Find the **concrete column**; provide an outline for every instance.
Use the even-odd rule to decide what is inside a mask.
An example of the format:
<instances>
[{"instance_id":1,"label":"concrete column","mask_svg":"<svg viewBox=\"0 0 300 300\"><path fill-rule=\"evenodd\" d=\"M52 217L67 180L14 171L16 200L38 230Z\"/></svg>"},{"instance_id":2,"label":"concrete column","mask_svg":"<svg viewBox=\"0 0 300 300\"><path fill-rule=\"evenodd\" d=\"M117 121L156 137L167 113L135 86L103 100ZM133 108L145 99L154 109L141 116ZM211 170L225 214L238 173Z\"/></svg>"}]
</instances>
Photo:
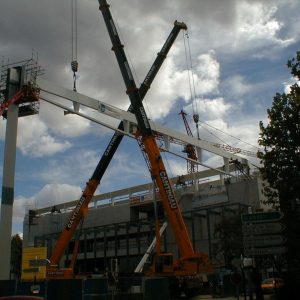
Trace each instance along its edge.
<instances>
[{"instance_id":1,"label":"concrete column","mask_svg":"<svg viewBox=\"0 0 300 300\"><path fill-rule=\"evenodd\" d=\"M17 130L18 118L18 113L19 109L17 105L12 104L7 111L7 120L5 141L4 158L3 171L2 194L1 212L0 221L0 254L0 280L6 280L10 278L10 270L11 248L12 221L13 213L14 189L14 179L15 171L16 151Z\"/></svg>"}]
</instances>

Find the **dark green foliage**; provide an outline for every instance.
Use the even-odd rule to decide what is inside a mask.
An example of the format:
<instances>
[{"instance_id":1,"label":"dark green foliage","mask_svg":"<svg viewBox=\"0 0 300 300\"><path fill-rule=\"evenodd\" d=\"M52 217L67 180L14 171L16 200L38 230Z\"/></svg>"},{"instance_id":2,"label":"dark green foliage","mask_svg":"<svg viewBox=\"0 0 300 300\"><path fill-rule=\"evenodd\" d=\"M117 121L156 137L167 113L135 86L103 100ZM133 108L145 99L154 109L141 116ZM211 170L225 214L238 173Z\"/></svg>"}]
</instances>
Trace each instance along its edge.
<instances>
[{"instance_id":1,"label":"dark green foliage","mask_svg":"<svg viewBox=\"0 0 300 300\"><path fill-rule=\"evenodd\" d=\"M297 52L296 58L289 60L287 65L290 70L295 82L290 88L289 93L277 94L275 95L271 109L267 109L269 124L265 127L260 121L260 135L259 144L264 147L264 152L259 152L258 156L261 160L263 166L260 170L262 177L267 183L264 187L264 193L267 197L267 203L276 207L284 213L284 217L283 221L286 227L285 234L287 241L285 245L287 249L286 257L286 266L287 272L281 274L285 282L285 287L282 292L278 295L279 299L295 299L299 296L300 262L300 89L299 85L300 75L300 52Z\"/></svg>"},{"instance_id":2,"label":"dark green foliage","mask_svg":"<svg viewBox=\"0 0 300 300\"><path fill-rule=\"evenodd\" d=\"M261 160L263 166L260 170L262 177L268 184L264 188L264 192L267 197L267 203L279 207L283 211L292 209L293 211L299 203L300 187L300 95L300 87L296 84L292 85L288 94L281 94L277 93L274 98L272 108L267 110L269 120L269 124L265 127L260 121L260 133L259 144L264 147L264 152L258 152L258 156ZM300 79L300 52L297 52L297 59L292 59L287 62L295 81Z\"/></svg>"},{"instance_id":3,"label":"dark green foliage","mask_svg":"<svg viewBox=\"0 0 300 300\"><path fill-rule=\"evenodd\" d=\"M21 274L22 254L22 241L21 237L17 234L13 236L11 242L11 272L16 278L20 278Z\"/></svg>"}]
</instances>

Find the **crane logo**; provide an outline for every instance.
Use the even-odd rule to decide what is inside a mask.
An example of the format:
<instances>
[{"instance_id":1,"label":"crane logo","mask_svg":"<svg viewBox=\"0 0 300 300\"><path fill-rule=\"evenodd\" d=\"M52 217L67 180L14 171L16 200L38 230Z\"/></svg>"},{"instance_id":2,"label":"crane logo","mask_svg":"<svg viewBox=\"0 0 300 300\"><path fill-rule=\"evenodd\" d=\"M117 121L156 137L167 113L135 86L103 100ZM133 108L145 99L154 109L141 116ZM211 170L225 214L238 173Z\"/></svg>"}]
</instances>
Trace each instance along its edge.
<instances>
[{"instance_id":1,"label":"crane logo","mask_svg":"<svg viewBox=\"0 0 300 300\"><path fill-rule=\"evenodd\" d=\"M148 88L150 84L148 82L151 78L152 77L152 73L156 70L156 66L154 65L153 65L146 76L146 77L143 83L145 85L146 85Z\"/></svg>"},{"instance_id":2,"label":"crane logo","mask_svg":"<svg viewBox=\"0 0 300 300\"><path fill-rule=\"evenodd\" d=\"M150 129L150 125L148 121L146 113L143 106L142 105L139 109L141 114L141 116L143 120L144 124L146 128L146 129Z\"/></svg>"},{"instance_id":3,"label":"crane logo","mask_svg":"<svg viewBox=\"0 0 300 300\"><path fill-rule=\"evenodd\" d=\"M168 198L169 204L172 209L177 209L177 203L175 198L171 187L166 173L165 171L161 171L159 174L166 192Z\"/></svg>"},{"instance_id":4,"label":"crane logo","mask_svg":"<svg viewBox=\"0 0 300 300\"><path fill-rule=\"evenodd\" d=\"M111 140L108 146L107 147L105 152L104 153L105 156L108 156L109 155L111 150L114 145L114 144L117 140L118 136L116 133Z\"/></svg>"},{"instance_id":5,"label":"crane logo","mask_svg":"<svg viewBox=\"0 0 300 300\"><path fill-rule=\"evenodd\" d=\"M70 230L72 227L72 223L73 225L74 221L79 213L80 210L84 202L85 198L86 197L82 196L77 204L75 209L74 212L70 218L68 223L66 227L67 230Z\"/></svg>"}]
</instances>

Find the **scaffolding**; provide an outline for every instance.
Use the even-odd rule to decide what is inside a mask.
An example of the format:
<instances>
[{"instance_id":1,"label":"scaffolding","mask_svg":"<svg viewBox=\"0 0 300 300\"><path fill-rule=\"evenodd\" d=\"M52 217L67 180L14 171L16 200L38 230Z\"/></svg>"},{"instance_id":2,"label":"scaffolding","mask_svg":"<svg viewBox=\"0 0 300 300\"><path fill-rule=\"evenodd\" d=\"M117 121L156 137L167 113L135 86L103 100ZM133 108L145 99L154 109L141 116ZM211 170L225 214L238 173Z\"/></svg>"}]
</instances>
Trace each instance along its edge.
<instances>
[{"instance_id":1,"label":"scaffolding","mask_svg":"<svg viewBox=\"0 0 300 300\"><path fill-rule=\"evenodd\" d=\"M38 90L36 85L36 81L37 77L44 74L44 69L39 65L37 60L32 55L32 58L26 60L10 63L9 60L5 62L3 57L0 72L0 107L8 100L8 77L9 69L18 67L22 67L24 69L22 81L24 86L29 86L33 90ZM36 114L39 112L39 101L37 101L36 97L28 97L27 93L27 97L23 97L21 101L18 102L19 106L19 117ZM4 118L6 118L6 111L3 115Z\"/></svg>"}]
</instances>

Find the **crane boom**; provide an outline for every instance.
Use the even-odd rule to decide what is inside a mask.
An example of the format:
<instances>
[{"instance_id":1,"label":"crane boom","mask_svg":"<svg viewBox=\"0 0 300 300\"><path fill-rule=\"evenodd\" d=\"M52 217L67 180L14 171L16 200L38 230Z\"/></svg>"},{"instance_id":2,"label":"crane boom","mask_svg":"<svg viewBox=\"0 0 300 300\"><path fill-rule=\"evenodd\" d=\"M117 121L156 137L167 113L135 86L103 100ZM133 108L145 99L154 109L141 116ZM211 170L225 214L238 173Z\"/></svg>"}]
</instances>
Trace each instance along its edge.
<instances>
[{"instance_id":1,"label":"crane boom","mask_svg":"<svg viewBox=\"0 0 300 300\"><path fill-rule=\"evenodd\" d=\"M151 174L157 184L162 199L162 203L170 225L173 231L174 235L181 257L174 266L174 270L179 274L185 275L190 274L190 275L198 273L200 269L208 267L205 255L195 253L180 209L162 159L159 148L156 143L154 134L152 130L138 90L133 77L121 42L116 28L110 12L109 6L106 0L98 0L99 4L112 44L112 49L114 52L122 75L133 110L136 117L139 129L137 135L140 135L144 148L149 160L151 169Z\"/></svg>"},{"instance_id":2,"label":"crane boom","mask_svg":"<svg viewBox=\"0 0 300 300\"><path fill-rule=\"evenodd\" d=\"M90 180L86 184L86 186L75 208L70 216L66 225L59 237L52 252L50 259L50 266L47 273L49 277L54 276L60 276L61 272L57 273L55 270L51 270L51 266L56 268L67 247L69 242L78 226L87 213L89 203L93 196L104 174L116 151L124 136L117 131L116 131L112 137L94 171ZM157 56L146 76L139 89L139 93L142 99L144 98L167 55L170 49L181 29L186 29L186 25L183 23L175 21L174 26L167 39ZM117 128L122 130L125 128L122 121ZM68 271L71 275L72 270L69 270L62 276L67 276ZM127 109L130 113L132 110L132 105Z\"/></svg>"}]
</instances>

